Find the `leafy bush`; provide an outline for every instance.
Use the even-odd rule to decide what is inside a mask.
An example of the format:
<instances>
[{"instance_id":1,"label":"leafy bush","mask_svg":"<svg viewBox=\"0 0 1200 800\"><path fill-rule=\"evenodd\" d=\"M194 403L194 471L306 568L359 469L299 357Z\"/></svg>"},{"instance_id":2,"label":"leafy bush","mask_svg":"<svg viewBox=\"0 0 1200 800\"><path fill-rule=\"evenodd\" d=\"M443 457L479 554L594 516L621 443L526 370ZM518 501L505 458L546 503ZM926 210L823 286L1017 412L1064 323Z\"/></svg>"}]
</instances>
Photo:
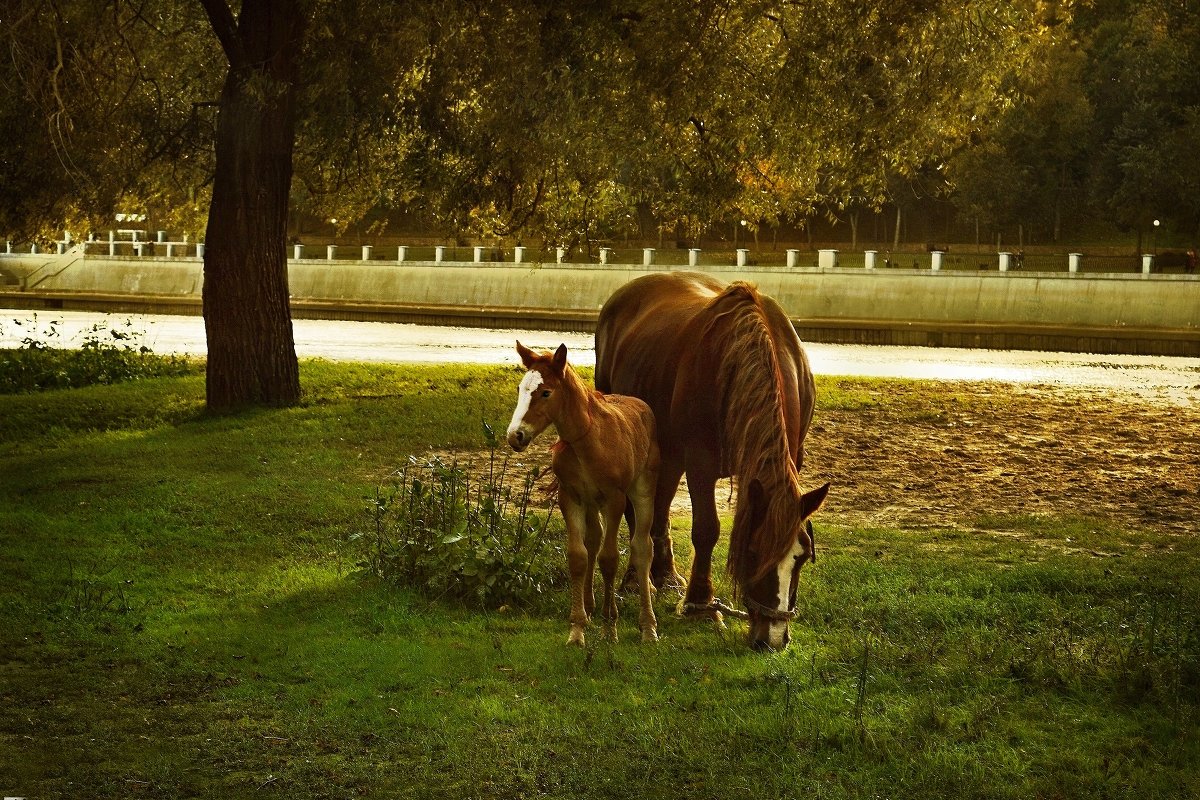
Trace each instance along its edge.
<instances>
[{"instance_id":1,"label":"leafy bush","mask_svg":"<svg viewBox=\"0 0 1200 800\"><path fill-rule=\"evenodd\" d=\"M490 608L503 604L533 604L550 589L565 583L561 528L550 533L551 508L534 509L533 490L544 470L527 468L518 480L509 475L510 454L498 458L498 439L486 422L483 430L490 451L485 465L435 458L422 462L413 457L379 486L368 507L372 532L355 537L367 541L367 554L362 566L370 573L433 598L450 598Z\"/></svg>"},{"instance_id":2,"label":"leafy bush","mask_svg":"<svg viewBox=\"0 0 1200 800\"><path fill-rule=\"evenodd\" d=\"M105 323L98 323L86 332L80 347L69 349L55 346L59 338L58 321L52 320L42 327L35 316L30 324L15 319L11 324L19 328L30 327L18 348L0 349L0 393L9 394L114 383L144 378L187 375L200 370L198 363L179 355L158 356L142 343L144 333L134 329L132 321L128 319L123 325L111 328Z\"/></svg>"}]
</instances>

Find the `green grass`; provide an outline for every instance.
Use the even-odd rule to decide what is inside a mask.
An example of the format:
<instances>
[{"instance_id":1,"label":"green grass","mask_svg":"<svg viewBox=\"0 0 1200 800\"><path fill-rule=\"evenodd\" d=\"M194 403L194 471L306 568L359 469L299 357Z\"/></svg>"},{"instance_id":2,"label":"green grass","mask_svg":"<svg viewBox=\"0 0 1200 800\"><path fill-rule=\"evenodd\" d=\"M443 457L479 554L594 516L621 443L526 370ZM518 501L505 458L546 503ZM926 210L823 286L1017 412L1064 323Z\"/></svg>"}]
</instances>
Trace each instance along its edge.
<instances>
[{"instance_id":1,"label":"green grass","mask_svg":"<svg viewBox=\"0 0 1200 800\"><path fill-rule=\"evenodd\" d=\"M668 598L659 598L662 642L643 647L627 611L620 642L568 650L565 593L545 611L480 610L432 601L359 574L367 501L381 478L414 453L482 446L479 422L505 423L518 375L497 368L368 366L304 363L305 405L223 418L204 415L202 379L186 377L0 398L0 795L51 797L823 797L1183 797L1199 795L1200 636L1196 541L1143 530L1111 530L1095 519L1030 517L971 520L944 530L861 529L824 515L821 558L803 576L804 602L789 651L769 656L749 652L737 621L724 632L674 619ZM942 395L943 387L836 379L821 385L823 407L877 409L890 401L897 415L920 415L973 399ZM677 547L687 557L686 519L675 520Z\"/></svg>"}]
</instances>

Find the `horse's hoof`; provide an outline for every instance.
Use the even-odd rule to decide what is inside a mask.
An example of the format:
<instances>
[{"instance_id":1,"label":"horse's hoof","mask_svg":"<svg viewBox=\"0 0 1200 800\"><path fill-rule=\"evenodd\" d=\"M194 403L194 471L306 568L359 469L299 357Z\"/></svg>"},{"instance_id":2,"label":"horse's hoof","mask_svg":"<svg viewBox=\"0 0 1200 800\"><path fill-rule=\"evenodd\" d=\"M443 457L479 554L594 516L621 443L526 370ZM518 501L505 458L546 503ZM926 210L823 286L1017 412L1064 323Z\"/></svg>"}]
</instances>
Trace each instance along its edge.
<instances>
[{"instance_id":1,"label":"horse's hoof","mask_svg":"<svg viewBox=\"0 0 1200 800\"><path fill-rule=\"evenodd\" d=\"M606 640L614 643L618 641L618 636L617 629L615 624L606 624L603 629L603 635Z\"/></svg>"},{"instance_id":2,"label":"horse's hoof","mask_svg":"<svg viewBox=\"0 0 1200 800\"><path fill-rule=\"evenodd\" d=\"M678 610L678 614L689 620L710 621L714 623L719 629L725 629L724 618L721 612L713 607L709 604L700 605L695 603L681 602Z\"/></svg>"},{"instance_id":3,"label":"horse's hoof","mask_svg":"<svg viewBox=\"0 0 1200 800\"><path fill-rule=\"evenodd\" d=\"M661 578L655 578L652 582L655 588L660 590L678 592L681 596L686 592L687 586L687 580L677 572L673 572L668 575Z\"/></svg>"},{"instance_id":4,"label":"horse's hoof","mask_svg":"<svg viewBox=\"0 0 1200 800\"><path fill-rule=\"evenodd\" d=\"M642 631L641 639L643 643L656 643L659 638L656 629L650 628Z\"/></svg>"},{"instance_id":5,"label":"horse's hoof","mask_svg":"<svg viewBox=\"0 0 1200 800\"><path fill-rule=\"evenodd\" d=\"M582 629L572 627L567 643L570 646L585 647L585 637Z\"/></svg>"}]
</instances>

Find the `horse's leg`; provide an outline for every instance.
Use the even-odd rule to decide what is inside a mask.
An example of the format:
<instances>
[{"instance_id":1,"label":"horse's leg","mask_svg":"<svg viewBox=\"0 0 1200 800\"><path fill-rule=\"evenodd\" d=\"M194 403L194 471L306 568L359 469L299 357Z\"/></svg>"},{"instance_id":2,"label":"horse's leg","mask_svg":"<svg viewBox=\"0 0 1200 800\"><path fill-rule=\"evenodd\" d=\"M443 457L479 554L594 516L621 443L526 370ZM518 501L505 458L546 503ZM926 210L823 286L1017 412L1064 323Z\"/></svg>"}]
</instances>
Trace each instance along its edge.
<instances>
[{"instance_id":1,"label":"horse's leg","mask_svg":"<svg viewBox=\"0 0 1200 800\"><path fill-rule=\"evenodd\" d=\"M599 566L604 582L604 590L602 610L605 636L612 641L617 641L617 628L618 612L614 586L619 563L618 535L621 516L625 506L625 498L619 497L609 502L603 510L603 541L599 556Z\"/></svg>"},{"instance_id":2,"label":"horse's leg","mask_svg":"<svg viewBox=\"0 0 1200 800\"><path fill-rule=\"evenodd\" d=\"M585 577L584 602L586 612L589 618L595 614L594 575L603 537L602 521L600 517L600 510L593 505L588 505L585 512L586 516L585 544L587 555L587 569Z\"/></svg>"},{"instance_id":3,"label":"horse's leg","mask_svg":"<svg viewBox=\"0 0 1200 800\"><path fill-rule=\"evenodd\" d=\"M688 584L676 567L670 530L670 510L679 486L683 471L682 459L674 459L669 462L664 460L660 469L655 495L650 533L653 545L653 555L651 567L651 577L656 587L675 590L682 594Z\"/></svg>"},{"instance_id":4,"label":"horse's leg","mask_svg":"<svg viewBox=\"0 0 1200 800\"><path fill-rule=\"evenodd\" d=\"M694 550L690 578L683 606L684 614L707 617L720 622L720 613L707 609L713 601L712 568L712 553L720 533L720 525L715 504L715 471L707 469L689 469L687 477L693 517L691 537Z\"/></svg>"},{"instance_id":5,"label":"horse's leg","mask_svg":"<svg viewBox=\"0 0 1200 800\"><path fill-rule=\"evenodd\" d=\"M576 499L572 498L565 491L560 494L560 504L567 530L567 554L571 594L570 632L567 644L584 646L585 642L584 632L590 613L587 609L585 601L585 591L590 591L590 559L585 543L585 532L588 525L586 509Z\"/></svg>"},{"instance_id":6,"label":"horse's leg","mask_svg":"<svg viewBox=\"0 0 1200 800\"><path fill-rule=\"evenodd\" d=\"M631 568L636 569L641 603L639 622L643 642L657 641L657 622L653 607L653 590L650 578L650 571L653 552L650 534L650 523L654 500L655 484L645 473L638 481L633 490L631 499L635 507L636 528L631 530L630 562Z\"/></svg>"}]
</instances>

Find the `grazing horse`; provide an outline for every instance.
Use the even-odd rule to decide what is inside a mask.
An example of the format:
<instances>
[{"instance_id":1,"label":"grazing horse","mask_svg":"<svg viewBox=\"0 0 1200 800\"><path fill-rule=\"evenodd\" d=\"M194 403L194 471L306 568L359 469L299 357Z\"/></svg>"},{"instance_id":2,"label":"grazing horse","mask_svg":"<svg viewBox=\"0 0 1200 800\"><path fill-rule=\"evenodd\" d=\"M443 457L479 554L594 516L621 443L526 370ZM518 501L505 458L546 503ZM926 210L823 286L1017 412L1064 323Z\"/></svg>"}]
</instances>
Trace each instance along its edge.
<instances>
[{"instance_id":1,"label":"grazing horse","mask_svg":"<svg viewBox=\"0 0 1200 800\"><path fill-rule=\"evenodd\" d=\"M724 284L702 273L675 272L642 276L619 288L602 307L596 334L596 387L642 398L655 413L662 459L651 530L654 548L652 576L655 585L683 584L675 568L669 532L669 510L681 476L686 473L692 508L693 563L683 606L684 613L720 618L711 580L712 552L720 532L715 502L715 482L722 477L735 476L738 492L727 566L749 615L751 645L758 649L787 647L790 621L795 615L800 565L815 557L809 517L823 504L829 484L806 493L801 490L798 471L803 462L803 442L814 410L814 382L807 358L789 319L776 302L745 283Z\"/></svg>"},{"instance_id":2,"label":"grazing horse","mask_svg":"<svg viewBox=\"0 0 1200 800\"><path fill-rule=\"evenodd\" d=\"M517 350L527 371L521 382L517 402L507 434L508 444L518 453L552 423L560 436L553 448L552 468L559 484L559 501L568 533L567 551L572 600L568 644L585 645L584 629L596 605L591 582L598 557L605 586L602 610L605 636L615 641L618 614L614 586L618 565L618 527L627 503L632 506L630 568L637 576L641 602L640 624L643 641L657 641L657 625L652 604L650 529L659 464L654 416L647 404L637 398L602 394L586 386L567 362L567 347L562 344L553 355L534 353L517 342Z\"/></svg>"}]
</instances>

